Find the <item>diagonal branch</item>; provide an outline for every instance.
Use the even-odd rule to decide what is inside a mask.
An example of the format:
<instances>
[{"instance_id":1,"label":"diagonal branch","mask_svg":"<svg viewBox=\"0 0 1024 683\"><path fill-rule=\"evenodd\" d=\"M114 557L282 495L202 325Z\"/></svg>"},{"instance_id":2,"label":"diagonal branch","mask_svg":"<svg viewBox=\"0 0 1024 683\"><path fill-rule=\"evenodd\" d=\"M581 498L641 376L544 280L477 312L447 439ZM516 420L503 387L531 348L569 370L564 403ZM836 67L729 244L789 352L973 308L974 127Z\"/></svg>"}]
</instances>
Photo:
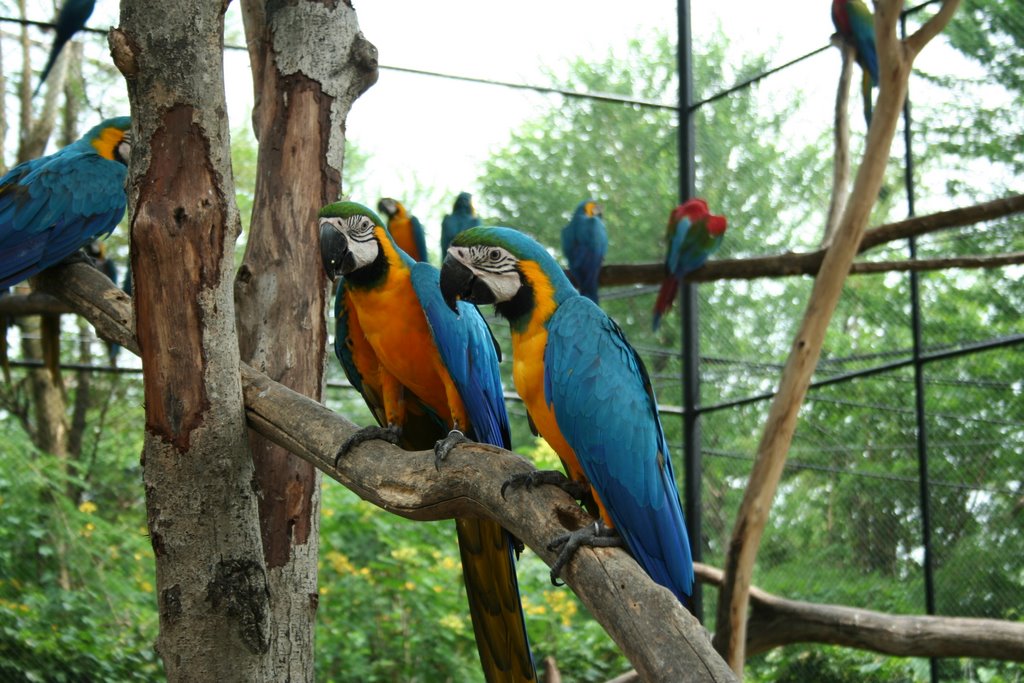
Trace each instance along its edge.
<instances>
[{"instance_id":1,"label":"diagonal branch","mask_svg":"<svg viewBox=\"0 0 1024 683\"><path fill-rule=\"evenodd\" d=\"M533 469L522 457L497 448L478 444L457 447L438 472L431 451L412 453L377 441L358 447L334 468L333 459L337 446L357 429L355 425L325 407L273 381L243 363L240 367L246 416L253 429L313 465L375 505L412 520L435 520L478 515L494 518L550 565L556 557L546 546L553 537L592 521L572 499L553 487L509 493L507 501L500 496L501 484L511 475ZM563 571L563 577L647 681L735 681L735 677L712 647L705 630L668 590L654 583L623 550L584 548ZM131 350L137 348L131 335L132 317L130 300L98 271L82 263L54 268L40 276L40 286L75 309L93 323L99 335Z\"/></svg>"}]
</instances>

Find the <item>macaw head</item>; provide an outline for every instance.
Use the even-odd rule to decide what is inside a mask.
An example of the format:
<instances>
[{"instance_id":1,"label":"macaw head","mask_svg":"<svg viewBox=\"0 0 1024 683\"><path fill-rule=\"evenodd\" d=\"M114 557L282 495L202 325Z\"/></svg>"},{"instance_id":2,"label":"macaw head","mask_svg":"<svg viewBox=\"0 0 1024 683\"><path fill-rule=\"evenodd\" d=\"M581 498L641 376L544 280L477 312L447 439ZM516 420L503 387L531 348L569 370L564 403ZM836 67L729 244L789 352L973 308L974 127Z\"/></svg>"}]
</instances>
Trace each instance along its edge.
<instances>
[{"instance_id":1,"label":"macaw head","mask_svg":"<svg viewBox=\"0 0 1024 683\"><path fill-rule=\"evenodd\" d=\"M579 203L574 213L573 218L582 217L590 218L603 216L603 211L601 206L592 199L588 199Z\"/></svg>"},{"instance_id":2,"label":"macaw head","mask_svg":"<svg viewBox=\"0 0 1024 683\"><path fill-rule=\"evenodd\" d=\"M379 200L377 207L378 210L390 220L404 211L402 204L395 199L388 197L386 197Z\"/></svg>"},{"instance_id":3,"label":"macaw head","mask_svg":"<svg viewBox=\"0 0 1024 683\"><path fill-rule=\"evenodd\" d=\"M727 228L727 221L725 217L711 214L705 200L698 198L693 198L673 209L669 218L666 234L670 236L674 233L676 225L685 217L692 226L703 219L706 223L708 233L714 237L722 236Z\"/></svg>"},{"instance_id":4,"label":"macaw head","mask_svg":"<svg viewBox=\"0 0 1024 683\"><path fill-rule=\"evenodd\" d=\"M131 119L126 115L105 120L88 131L81 139L92 145L96 152L105 159L117 161L127 166L130 157L131 149Z\"/></svg>"},{"instance_id":5,"label":"macaw head","mask_svg":"<svg viewBox=\"0 0 1024 683\"><path fill-rule=\"evenodd\" d=\"M512 322L514 327L519 323L525 323L535 311L546 311L548 316L562 300L570 296L579 296L562 269L548 251L539 243L517 230L503 227L475 227L455 236L442 266L440 282L442 294L447 304L454 310L459 299L478 304L494 303L498 313Z\"/></svg>"},{"instance_id":6,"label":"macaw head","mask_svg":"<svg viewBox=\"0 0 1024 683\"><path fill-rule=\"evenodd\" d=\"M453 206L453 213L464 213L470 215L475 215L475 210L472 203L472 195L467 192L461 192L458 195Z\"/></svg>"},{"instance_id":7,"label":"macaw head","mask_svg":"<svg viewBox=\"0 0 1024 683\"><path fill-rule=\"evenodd\" d=\"M358 203L343 201L331 204L322 208L319 214L319 232L321 256L324 269L331 279L350 274L373 264L384 257L380 240L390 238L383 226L381 219L370 209Z\"/></svg>"}]
</instances>

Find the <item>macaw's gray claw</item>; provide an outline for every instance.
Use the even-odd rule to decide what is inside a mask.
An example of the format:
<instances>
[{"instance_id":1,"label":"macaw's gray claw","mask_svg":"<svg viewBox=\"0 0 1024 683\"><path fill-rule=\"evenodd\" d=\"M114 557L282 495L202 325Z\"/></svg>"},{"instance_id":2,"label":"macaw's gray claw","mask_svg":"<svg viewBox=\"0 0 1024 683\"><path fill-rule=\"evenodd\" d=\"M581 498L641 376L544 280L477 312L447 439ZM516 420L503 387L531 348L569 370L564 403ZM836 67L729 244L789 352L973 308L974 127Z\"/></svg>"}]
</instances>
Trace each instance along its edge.
<instances>
[{"instance_id":1,"label":"macaw's gray claw","mask_svg":"<svg viewBox=\"0 0 1024 683\"><path fill-rule=\"evenodd\" d=\"M514 475L504 482L501 489L501 494L504 499L508 489L515 489L524 488L528 490L541 485L550 485L558 487L577 500L583 500L590 495L590 487L586 482L571 480L562 473L556 470L536 470L530 472Z\"/></svg>"},{"instance_id":2,"label":"macaw's gray claw","mask_svg":"<svg viewBox=\"0 0 1024 683\"><path fill-rule=\"evenodd\" d=\"M439 472L441 463L447 458L453 448L459 444L472 442L458 429L452 429L446 437L436 442L434 447L435 457L435 467Z\"/></svg>"},{"instance_id":3,"label":"macaw's gray claw","mask_svg":"<svg viewBox=\"0 0 1024 683\"><path fill-rule=\"evenodd\" d=\"M599 520L590 525L555 538L547 547L551 551L558 551L558 555L550 570L550 576L552 584L557 586L564 585L558 578L562 570L581 546L598 547L624 547L623 540L617 531L613 528L606 526L603 520Z\"/></svg>"},{"instance_id":4,"label":"macaw's gray claw","mask_svg":"<svg viewBox=\"0 0 1024 683\"><path fill-rule=\"evenodd\" d=\"M396 425L389 425L388 427L368 426L360 429L342 443L337 452L334 459L334 464L336 468L341 458L348 454L352 449L368 441L377 440L382 440L395 445L398 445L401 434L400 428Z\"/></svg>"}]
</instances>

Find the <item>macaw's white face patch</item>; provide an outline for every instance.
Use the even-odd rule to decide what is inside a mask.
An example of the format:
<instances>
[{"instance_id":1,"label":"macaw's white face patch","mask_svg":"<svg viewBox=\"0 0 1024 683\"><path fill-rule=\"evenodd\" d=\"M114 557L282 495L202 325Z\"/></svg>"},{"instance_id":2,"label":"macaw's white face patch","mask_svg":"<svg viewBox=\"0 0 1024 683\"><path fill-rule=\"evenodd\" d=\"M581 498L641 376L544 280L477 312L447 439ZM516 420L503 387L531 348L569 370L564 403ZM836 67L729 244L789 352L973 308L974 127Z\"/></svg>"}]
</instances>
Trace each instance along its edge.
<instances>
[{"instance_id":1,"label":"macaw's white face patch","mask_svg":"<svg viewBox=\"0 0 1024 683\"><path fill-rule=\"evenodd\" d=\"M519 260L510 252L502 247L483 245L449 247L448 254L468 268L476 278L485 283L494 296L495 304L508 301L515 297L522 285L522 281L518 267Z\"/></svg>"}]
</instances>

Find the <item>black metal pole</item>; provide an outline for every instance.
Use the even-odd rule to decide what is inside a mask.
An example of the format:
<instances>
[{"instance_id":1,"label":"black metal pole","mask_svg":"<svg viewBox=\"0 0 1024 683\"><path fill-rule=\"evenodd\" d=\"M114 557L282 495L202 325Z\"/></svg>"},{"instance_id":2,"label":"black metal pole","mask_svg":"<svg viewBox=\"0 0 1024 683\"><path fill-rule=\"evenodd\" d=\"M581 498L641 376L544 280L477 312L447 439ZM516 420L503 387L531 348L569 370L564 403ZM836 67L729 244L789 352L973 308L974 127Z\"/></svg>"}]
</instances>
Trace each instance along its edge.
<instances>
[{"instance_id":1,"label":"black metal pole","mask_svg":"<svg viewBox=\"0 0 1024 683\"><path fill-rule=\"evenodd\" d=\"M697 285L683 282L680 290L682 331L682 387L683 419L684 509L694 562L702 560L702 530L701 441L698 409L700 397L698 306ZM692 106L693 98L690 0L678 0L678 45L677 50L679 89L678 138L679 196L682 201L695 195L695 132ZM692 611L703 622L702 585L698 583L693 586Z\"/></svg>"},{"instance_id":2,"label":"black metal pole","mask_svg":"<svg viewBox=\"0 0 1024 683\"><path fill-rule=\"evenodd\" d=\"M924 374L925 370L922 354L923 344L919 272L910 271L910 282L912 340L917 438L918 470L922 541L924 550L923 563L926 614L935 615L935 605L932 535L928 457L927 423ZM915 192L912 144L912 124L909 91L903 106L905 154L905 182L908 212L908 217L915 216ZM938 659L933 657L929 659L931 683L939 683ZM916 239L911 236L908 240L909 258L913 260L917 258ZM906 14L901 14L901 38L906 39Z\"/></svg>"}]
</instances>

